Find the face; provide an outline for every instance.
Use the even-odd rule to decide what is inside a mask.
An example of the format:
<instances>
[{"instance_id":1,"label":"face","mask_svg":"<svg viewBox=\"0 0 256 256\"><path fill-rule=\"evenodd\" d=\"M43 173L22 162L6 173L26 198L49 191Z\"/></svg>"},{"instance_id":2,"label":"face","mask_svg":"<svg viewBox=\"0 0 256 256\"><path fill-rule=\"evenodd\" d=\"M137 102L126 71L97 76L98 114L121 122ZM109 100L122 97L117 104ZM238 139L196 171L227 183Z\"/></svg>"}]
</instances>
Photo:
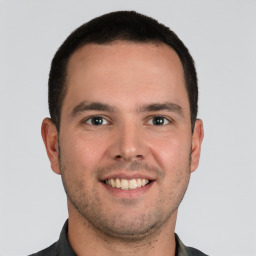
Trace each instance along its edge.
<instances>
[{"instance_id":1,"label":"face","mask_svg":"<svg viewBox=\"0 0 256 256\"><path fill-rule=\"evenodd\" d=\"M197 120L193 136L191 132L190 113L188 97L186 92L182 65L177 55L171 48L164 44L139 44L123 42L116 42L108 45L89 44L83 47L75 52L70 59L68 66L67 92L63 104L59 135L49 120L45 120L42 127L42 132L53 170L61 175L68 198L70 211L79 213L83 219L96 229L112 236L126 238L139 237L167 226L174 220L178 206L182 199L187 188L191 172L195 170L198 164L202 134L202 123Z\"/></svg>"}]
</instances>

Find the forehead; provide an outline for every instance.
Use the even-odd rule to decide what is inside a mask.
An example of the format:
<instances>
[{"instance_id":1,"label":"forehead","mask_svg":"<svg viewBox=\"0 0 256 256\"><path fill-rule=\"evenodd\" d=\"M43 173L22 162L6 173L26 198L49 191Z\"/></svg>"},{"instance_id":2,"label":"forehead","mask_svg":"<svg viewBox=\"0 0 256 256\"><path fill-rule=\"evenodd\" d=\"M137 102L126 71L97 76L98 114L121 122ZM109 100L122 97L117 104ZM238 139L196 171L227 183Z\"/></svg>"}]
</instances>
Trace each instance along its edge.
<instances>
[{"instance_id":1,"label":"forehead","mask_svg":"<svg viewBox=\"0 0 256 256\"><path fill-rule=\"evenodd\" d=\"M79 101L91 99L94 100L103 99L112 96L113 103L118 102L117 96L120 99L119 104L127 100L127 97L134 98L134 102L129 104L136 103L136 96L138 101L142 100L142 94L144 99L159 102L159 100L165 101L169 101L169 96L175 101L180 100L181 96L188 100L185 86L183 69L182 64L176 52L166 44L161 43L157 44L149 43L138 43L119 41L102 45L96 44L89 44L82 47L75 52L71 57L68 63L67 70L67 89L65 101Z\"/></svg>"},{"instance_id":2,"label":"forehead","mask_svg":"<svg viewBox=\"0 0 256 256\"><path fill-rule=\"evenodd\" d=\"M122 41L116 41L106 44L88 44L75 51L70 58L67 67L68 78L70 78L73 74L81 69L87 68L91 71L96 68L96 72L100 72L103 67L106 72L118 68L120 72L120 68L127 68L133 66L135 70L136 68L151 69L155 73L166 70L170 73L175 71L177 78L183 78L183 68L180 60L176 52L169 46L163 43L138 43Z\"/></svg>"}]
</instances>

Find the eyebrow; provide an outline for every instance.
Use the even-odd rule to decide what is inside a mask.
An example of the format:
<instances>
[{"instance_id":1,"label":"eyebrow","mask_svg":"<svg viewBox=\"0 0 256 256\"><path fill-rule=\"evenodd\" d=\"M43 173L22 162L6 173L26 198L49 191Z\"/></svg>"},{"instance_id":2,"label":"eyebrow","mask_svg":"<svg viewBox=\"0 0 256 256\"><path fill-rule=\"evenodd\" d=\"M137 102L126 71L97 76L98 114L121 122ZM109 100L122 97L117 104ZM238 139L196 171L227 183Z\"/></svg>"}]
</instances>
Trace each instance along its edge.
<instances>
[{"instance_id":1,"label":"eyebrow","mask_svg":"<svg viewBox=\"0 0 256 256\"><path fill-rule=\"evenodd\" d=\"M110 112L114 112L115 110L115 108L109 105L104 103L94 102L90 103L86 102L81 102L81 103L74 107L72 111L71 116L74 117L78 114L85 111L91 111L89 110L99 111Z\"/></svg>"},{"instance_id":2,"label":"eyebrow","mask_svg":"<svg viewBox=\"0 0 256 256\"><path fill-rule=\"evenodd\" d=\"M138 112L150 112L159 111L166 110L164 111L174 112L180 115L181 116L183 116L183 111L181 106L177 104L168 102L164 103L157 103L151 104L144 106L142 106L138 108Z\"/></svg>"},{"instance_id":3,"label":"eyebrow","mask_svg":"<svg viewBox=\"0 0 256 256\"><path fill-rule=\"evenodd\" d=\"M110 105L104 103L96 102L88 103L90 102L82 102L73 108L73 109L70 116L74 117L80 113L84 112L85 111L96 111L113 112L117 112L117 108L114 107ZM136 112L148 112L161 111L163 110L176 113L180 115L181 116L183 116L183 111L181 106L177 104L168 102L164 103L156 103L140 106L136 109Z\"/></svg>"}]
</instances>

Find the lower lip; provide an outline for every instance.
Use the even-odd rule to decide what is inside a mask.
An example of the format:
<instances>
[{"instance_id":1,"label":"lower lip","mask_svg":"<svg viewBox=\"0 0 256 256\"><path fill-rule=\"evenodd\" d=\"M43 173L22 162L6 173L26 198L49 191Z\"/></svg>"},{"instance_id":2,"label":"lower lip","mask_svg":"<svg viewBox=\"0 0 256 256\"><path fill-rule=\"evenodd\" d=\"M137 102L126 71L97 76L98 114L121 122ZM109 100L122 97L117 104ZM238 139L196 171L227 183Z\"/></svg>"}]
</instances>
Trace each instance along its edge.
<instances>
[{"instance_id":1,"label":"lower lip","mask_svg":"<svg viewBox=\"0 0 256 256\"><path fill-rule=\"evenodd\" d=\"M134 198L142 195L148 191L152 186L154 182L155 181L151 181L150 183L142 187L134 189L129 190L125 190L112 187L108 185L103 182L101 182L104 187L110 192L116 196L122 198Z\"/></svg>"}]
</instances>

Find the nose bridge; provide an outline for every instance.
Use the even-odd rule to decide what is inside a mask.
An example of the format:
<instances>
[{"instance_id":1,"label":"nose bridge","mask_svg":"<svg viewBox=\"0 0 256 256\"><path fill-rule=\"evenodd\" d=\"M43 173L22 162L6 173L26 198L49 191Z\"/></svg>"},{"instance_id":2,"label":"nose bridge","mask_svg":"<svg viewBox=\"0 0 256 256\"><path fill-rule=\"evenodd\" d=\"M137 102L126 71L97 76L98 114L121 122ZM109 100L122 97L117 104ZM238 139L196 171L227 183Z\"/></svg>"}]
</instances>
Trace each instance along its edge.
<instances>
[{"instance_id":1,"label":"nose bridge","mask_svg":"<svg viewBox=\"0 0 256 256\"><path fill-rule=\"evenodd\" d=\"M143 135L141 131L141 127L133 120L129 119L122 123L118 129L117 134L114 140L112 147L112 151L111 155L116 159L130 160L135 159L141 159L145 158L146 154L146 146L143 141Z\"/></svg>"}]
</instances>

